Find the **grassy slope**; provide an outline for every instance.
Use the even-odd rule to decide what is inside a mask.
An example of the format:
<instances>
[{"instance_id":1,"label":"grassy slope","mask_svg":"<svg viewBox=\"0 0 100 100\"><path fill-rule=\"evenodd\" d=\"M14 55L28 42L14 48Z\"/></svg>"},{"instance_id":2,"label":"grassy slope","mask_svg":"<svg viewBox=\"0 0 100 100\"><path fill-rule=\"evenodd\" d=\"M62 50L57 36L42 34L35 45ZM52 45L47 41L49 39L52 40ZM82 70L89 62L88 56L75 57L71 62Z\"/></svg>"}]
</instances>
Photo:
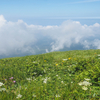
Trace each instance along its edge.
<instances>
[{"instance_id":1,"label":"grassy slope","mask_svg":"<svg viewBox=\"0 0 100 100\"><path fill-rule=\"evenodd\" d=\"M99 49L97 50L77 50L61 52L54 52L43 54L37 55L33 55L21 57L16 57L10 58L0 59L0 82L4 83L5 85L1 86L9 89L9 98L13 97L13 99L11 100L16 100L17 93L19 90L19 86L23 87L22 88L19 93L23 95L21 99L19 100L25 100L23 99L31 100L35 100L37 99L34 97L33 98L31 93L32 93L36 95L38 99L37 100L54 100L52 99L59 100L85 100L87 97L88 99L87 100L99 100L100 96L100 69L99 64L100 66L100 61L98 58L98 54L100 54L100 50ZM77 84L81 81L84 81L84 78L89 78L92 85L88 86L88 90L82 90L82 87ZM6 84L5 81L5 79L9 80L10 77L13 77L16 82L14 85L10 84L9 85L10 81ZM7 100L7 96L6 92L1 92L0 95L0 99L3 98ZM51 79L45 84L43 83L43 79L47 78L45 77L50 77ZM31 79L34 80L29 83L27 79L25 78L29 78L35 76ZM55 97L56 94L59 94L60 96L59 98ZM65 83L63 84L62 85L62 80ZM29 89L25 89L26 86ZM68 59L64 61L63 60L63 59ZM61 77L59 77L55 76L57 75ZM27 93L27 97L26 95Z\"/></svg>"}]
</instances>

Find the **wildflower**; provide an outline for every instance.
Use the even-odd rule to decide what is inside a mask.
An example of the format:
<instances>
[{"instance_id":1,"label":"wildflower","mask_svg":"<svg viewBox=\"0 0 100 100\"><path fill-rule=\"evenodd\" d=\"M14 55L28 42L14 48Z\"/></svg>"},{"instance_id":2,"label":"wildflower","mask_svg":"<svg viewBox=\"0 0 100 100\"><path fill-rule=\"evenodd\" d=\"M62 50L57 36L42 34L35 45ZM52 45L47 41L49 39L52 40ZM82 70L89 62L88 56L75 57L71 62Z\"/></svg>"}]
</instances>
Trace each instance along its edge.
<instances>
[{"instance_id":1,"label":"wildflower","mask_svg":"<svg viewBox=\"0 0 100 100\"><path fill-rule=\"evenodd\" d=\"M61 79L61 77L58 77L58 79Z\"/></svg>"},{"instance_id":2,"label":"wildflower","mask_svg":"<svg viewBox=\"0 0 100 100\"><path fill-rule=\"evenodd\" d=\"M49 80L50 78L51 77L47 78L46 76L46 80L45 78L43 82L46 83L48 78Z\"/></svg>"},{"instance_id":3,"label":"wildflower","mask_svg":"<svg viewBox=\"0 0 100 100\"><path fill-rule=\"evenodd\" d=\"M16 98L21 98L23 96L19 94Z\"/></svg>"},{"instance_id":4,"label":"wildflower","mask_svg":"<svg viewBox=\"0 0 100 100\"><path fill-rule=\"evenodd\" d=\"M46 83L47 81L47 77L46 80L45 78L43 82Z\"/></svg>"},{"instance_id":5,"label":"wildflower","mask_svg":"<svg viewBox=\"0 0 100 100\"><path fill-rule=\"evenodd\" d=\"M37 96L33 94L33 97L35 97Z\"/></svg>"},{"instance_id":6,"label":"wildflower","mask_svg":"<svg viewBox=\"0 0 100 100\"><path fill-rule=\"evenodd\" d=\"M69 60L67 59L63 59L63 61Z\"/></svg>"},{"instance_id":7,"label":"wildflower","mask_svg":"<svg viewBox=\"0 0 100 100\"><path fill-rule=\"evenodd\" d=\"M4 85L4 84L0 82L0 86Z\"/></svg>"},{"instance_id":8,"label":"wildflower","mask_svg":"<svg viewBox=\"0 0 100 100\"><path fill-rule=\"evenodd\" d=\"M30 80L31 80L33 79L27 78L25 79Z\"/></svg>"},{"instance_id":9,"label":"wildflower","mask_svg":"<svg viewBox=\"0 0 100 100\"><path fill-rule=\"evenodd\" d=\"M60 82L63 83L63 81Z\"/></svg>"},{"instance_id":10,"label":"wildflower","mask_svg":"<svg viewBox=\"0 0 100 100\"><path fill-rule=\"evenodd\" d=\"M70 60L72 58L67 58Z\"/></svg>"},{"instance_id":11,"label":"wildflower","mask_svg":"<svg viewBox=\"0 0 100 100\"><path fill-rule=\"evenodd\" d=\"M64 61L65 60L61 61L64 62Z\"/></svg>"},{"instance_id":12,"label":"wildflower","mask_svg":"<svg viewBox=\"0 0 100 100\"><path fill-rule=\"evenodd\" d=\"M77 84L82 85L84 84L81 82Z\"/></svg>"},{"instance_id":13,"label":"wildflower","mask_svg":"<svg viewBox=\"0 0 100 100\"><path fill-rule=\"evenodd\" d=\"M13 79L13 77L12 77L8 79Z\"/></svg>"},{"instance_id":14,"label":"wildflower","mask_svg":"<svg viewBox=\"0 0 100 100\"><path fill-rule=\"evenodd\" d=\"M91 80L89 79L83 78L87 81Z\"/></svg>"},{"instance_id":15,"label":"wildflower","mask_svg":"<svg viewBox=\"0 0 100 100\"><path fill-rule=\"evenodd\" d=\"M42 76L41 74L40 76Z\"/></svg>"},{"instance_id":16,"label":"wildflower","mask_svg":"<svg viewBox=\"0 0 100 100\"><path fill-rule=\"evenodd\" d=\"M61 97L58 95L60 94L56 95L56 97Z\"/></svg>"},{"instance_id":17,"label":"wildflower","mask_svg":"<svg viewBox=\"0 0 100 100\"><path fill-rule=\"evenodd\" d=\"M43 61L46 62L46 60Z\"/></svg>"},{"instance_id":18,"label":"wildflower","mask_svg":"<svg viewBox=\"0 0 100 100\"><path fill-rule=\"evenodd\" d=\"M1 88L0 91L3 91L1 90L6 91L6 89L5 88Z\"/></svg>"},{"instance_id":19,"label":"wildflower","mask_svg":"<svg viewBox=\"0 0 100 100\"><path fill-rule=\"evenodd\" d=\"M34 74L37 74L35 71Z\"/></svg>"},{"instance_id":20,"label":"wildflower","mask_svg":"<svg viewBox=\"0 0 100 100\"><path fill-rule=\"evenodd\" d=\"M58 64L55 65L58 66Z\"/></svg>"},{"instance_id":21,"label":"wildflower","mask_svg":"<svg viewBox=\"0 0 100 100\"><path fill-rule=\"evenodd\" d=\"M77 84L81 85L85 85L85 86L89 85L90 86L92 84L86 81L84 81Z\"/></svg>"},{"instance_id":22,"label":"wildflower","mask_svg":"<svg viewBox=\"0 0 100 100\"><path fill-rule=\"evenodd\" d=\"M90 86L92 84L86 81L85 82L84 80L83 85L87 86L88 84Z\"/></svg>"},{"instance_id":23,"label":"wildflower","mask_svg":"<svg viewBox=\"0 0 100 100\"><path fill-rule=\"evenodd\" d=\"M71 74L68 75L71 76Z\"/></svg>"},{"instance_id":24,"label":"wildflower","mask_svg":"<svg viewBox=\"0 0 100 100\"><path fill-rule=\"evenodd\" d=\"M82 87L83 90L87 90L88 88L85 86Z\"/></svg>"},{"instance_id":25,"label":"wildflower","mask_svg":"<svg viewBox=\"0 0 100 100\"><path fill-rule=\"evenodd\" d=\"M58 76L57 74L56 76Z\"/></svg>"},{"instance_id":26,"label":"wildflower","mask_svg":"<svg viewBox=\"0 0 100 100\"><path fill-rule=\"evenodd\" d=\"M24 88L27 89L27 87Z\"/></svg>"},{"instance_id":27,"label":"wildflower","mask_svg":"<svg viewBox=\"0 0 100 100\"><path fill-rule=\"evenodd\" d=\"M100 54L98 55L99 57L100 55Z\"/></svg>"},{"instance_id":28,"label":"wildflower","mask_svg":"<svg viewBox=\"0 0 100 100\"><path fill-rule=\"evenodd\" d=\"M35 61L32 63L37 63Z\"/></svg>"},{"instance_id":29,"label":"wildflower","mask_svg":"<svg viewBox=\"0 0 100 100\"><path fill-rule=\"evenodd\" d=\"M12 81L15 83L17 81Z\"/></svg>"}]
</instances>

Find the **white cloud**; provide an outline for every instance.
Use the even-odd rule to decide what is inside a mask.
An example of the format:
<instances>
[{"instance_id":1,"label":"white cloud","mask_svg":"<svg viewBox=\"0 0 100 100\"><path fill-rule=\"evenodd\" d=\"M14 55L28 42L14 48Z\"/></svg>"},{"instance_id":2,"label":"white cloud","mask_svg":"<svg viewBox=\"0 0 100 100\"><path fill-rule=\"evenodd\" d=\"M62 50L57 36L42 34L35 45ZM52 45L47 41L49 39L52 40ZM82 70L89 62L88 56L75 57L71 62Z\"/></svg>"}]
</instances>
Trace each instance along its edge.
<instances>
[{"instance_id":1,"label":"white cloud","mask_svg":"<svg viewBox=\"0 0 100 100\"><path fill-rule=\"evenodd\" d=\"M3 16L4 15L0 15L0 28L4 25L6 21Z\"/></svg>"},{"instance_id":2,"label":"white cloud","mask_svg":"<svg viewBox=\"0 0 100 100\"><path fill-rule=\"evenodd\" d=\"M82 26L79 22L75 21L68 20L68 21L63 22L62 25L59 26L52 31L53 30L51 29L52 32L51 33L49 36L55 40L57 41L53 44L52 45L52 49L51 51L59 50L64 48L64 46L69 47L70 47L72 43L76 43L76 44L80 42L82 45L83 43L82 44L82 39L84 40L86 38L93 37L98 34L99 35L98 33L100 32L100 27L98 23L97 25L97 23L91 26L87 26L87 25Z\"/></svg>"},{"instance_id":3,"label":"white cloud","mask_svg":"<svg viewBox=\"0 0 100 100\"><path fill-rule=\"evenodd\" d=\"M93 43L93 46L96 46L98 50L99 48L100 50L100 40L99 39L95 39Z\"/></svg>"},{"instance_id":4,"label":"white cloud","mask_svg":"<svg viewBox=\"0 0 100 100\"><path fill-rule=\"evenodd\" d=\"M35 51L32 45L36 45L37 50L38 50L42 49L37 45L36 44L39 40L40 42L38 43L41 43L40 46L43 45L42 42L43 41L39 39L41 39L45 40L48 37L52 39L53 40L50 45L51 46L51 50L46 47L46 48L43 49L47 52L50 52L60 50L66 47L70 48L72 44L77 44L79 43L84 46L82 47L85 48L89 49L91 45L99 49L100 49L100 29L100 24L96 23L93 25L88 26L86 25L81 25L80 22L76 21L68 20L64 22L59 26L48 26L32 25L28 25L24 22L22 20L18 20L17 22L6 21L2 15L0 17L0 55L5 55L18 54L18 53L20 54L28 52L32 54L35 54Z\"/></svg>"},{"instance_id":5,"label":"white cloud","mask_svg":"<svg viewBox=\"0 0 100 100\"><path fill-rule=\"evenodd\" d=\"M49 53L48 49L46 49L46 53Z\"/></svg>"}]
</instances>

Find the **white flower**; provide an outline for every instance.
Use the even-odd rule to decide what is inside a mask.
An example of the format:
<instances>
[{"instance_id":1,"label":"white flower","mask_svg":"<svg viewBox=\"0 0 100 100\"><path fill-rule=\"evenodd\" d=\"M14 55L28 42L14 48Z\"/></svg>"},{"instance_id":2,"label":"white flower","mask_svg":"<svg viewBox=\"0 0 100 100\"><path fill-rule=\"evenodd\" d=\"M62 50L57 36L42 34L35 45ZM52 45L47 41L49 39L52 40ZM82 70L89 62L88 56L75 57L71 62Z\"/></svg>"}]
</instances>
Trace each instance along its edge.
<instances>
[{"instance_id":1,"label":"white flower","mask_svg":"<svg viewBox=\"0 0 100 100\"><path fill-rule=\"evenodd\" d=\"M6 91L6 89L5 88L1 88L0 91L3 91L1 90Z\"/></svg>"},{"instance_id":2,"label":"white flower","mask_svg":"<svg viewBox=\"0 0 100 100\"><path fill-rule=\"evenodd\" d=\"M41 74L40 76L42 76Z\"/></svg>"},{"instance_id":3,"label":"white flower","mask_svg":"<svg viewBox=\"0 0 100 100\"><path fill-rule=\"evenodd\" d=\"M72 81L71 83L73 83Z\"/></svg>"},{"instance_id":4,"label":"white flower","mask_svg":"<svg viewBox=\"0 0 100 100\"><path fill-rule=\"evenodd\" d=\"M58 79L61 79L61 77L58 77Z\"/></svg>"},{"instance_id":5,"label":"white flower","mask_svg":"<svg viewBox=\"0 0 100 100\"><path fill-rule=\"evenodd\" d=\"M33 81L36 80L35 78Z\"/></svg>"},{"instance_id":6,"label":"white flower","mask_svg":"<svg viewBox=\"0 0 100 100\"><path fill-rule=\"evenodd\" d=\"M33 94L33 97L35 97L37 96Z\"/></svg>"},{"instance_id":7,"label":"white flower","mask_svg":"<svg viewBox=\"0 0 100 100\"><path fill-rule=\"evenodd\" d=\"M56 76L58 76L57 74Z\"/></svg>"},{"instance_id":8,"label":"white flower","mask_svg":"<svg viewBox=\"0 0 100 100\"><path fill-rule=\"evenodd\" d=\"M82 85L84 84L81 82L77 84Z\"/></svg>"},{"instance_id":9,"label":"white flower","mask_svg":"<svg viewBox=\"0 0 100 100\"><path fill-rule=\"evenodd\" d=\"M19 94L16 98L21 98L23 96Z\"/></svg>"},{"instance_id":10,"label":"white flower","mask_svg":"<svg viewBox=\"0 0 100 100\"><path fill-rule=\"evenodd\" d=\"M43 82L46 83L47 81L47 76L46 79L45 78Z\"/></svg>"},{"instance_id":11,"label":"white flower","mask_svg":"<svg viewBox=\"0 0 100 100\"><path fill-rule=\"evenodd\" d=\"M46 79L45 78L43 82L46 83L47 82L47 76ZM48 78L49 80L50 78L51 77Z\"/></svg>"},{"instance_id":12,"label":"white flower","mask_svg":"<svg viewBox=\"0 0 100 100\"><path fill-rule=\"evenodd\" d=\"M83 78L87 81L91 80L89 79Z\"/></svg>"},{"instance_id":13,"label":"white flower","mask_svg":"<svg viewBox=\"0 0 100 100\"><path fill-rule=\"evenodd\" d=\"M24 88L27 89L27 87Z\"/></svg>"},{"instance_id":14,"label":"white flower","mask_svg":"<svg viewBox=\"0 0 100 100\"><path fill-rule=\"evenodd\" d=\"M30 78L25 78L28 80L33 80Z\"/></svg>"},{"instance_id":15,"label":"white flower","mask_svg":"<svg viewBox=\"0 0 100 100\"><path fill-rule=\"evenodd\" d=\"M56 95L56 97L61 97L58 95L60 94Z\"/></svg>"},{"instance_id":16,"label":"white flower","mask_svg":"<svg viewBox=\"0 0 100 100\"><path fill-rule=\"evenodd\" d=\"M87 86L88 84L90 86L92 84L86 81L85 82L84 80L83 85Z\"/></svg>"},{"instance_id":17,"label":"white flower","mask_svg":"<svg viewBox=\"0 0 100 100\"><path fill-rule=\"evenodd\" d=\"M88 88L85 86L82 87L83 90L87 90Z\"/></svg>"},{"instance_id":18,"label":"white flower","mask_svg":"<svg viewBox=\"0 0 100 100\"><path fill-rule=\"evenodd\" d=\"M63 83L63 81L60 82Z\"/></svg>"},{"instance_id":19,"label":"white flower","mask_svg":"<svg viewBox=\"0 0 100 100\"><path fill-rule=\"evenodd\" d=\"M100 54L97 55L100 56Z\"/></svg>"},{"instance_id":20,"label":"white flower","mask_svg":"<svg viewBox=\"0 0 100 100\"><path fill-rule=\"evenodd\" d=\"M42 82L46 83L47 81L47 79L46 79Z\"/></svg>"},{"instance_id":21,"label":"white flower","mask_svg":"<svg viewBox=\"0 0 100 100\"><path fill-rule=\"evenodd\" d=\"M67 59L63 59L63 61L69 60Z\"/></svg>"},{"instance_id":22,"label":"white flower","mask_svg":"<svg viewBox=\"0 0 100 100\"><path fill-rule=\"evenodd\" d=\"M0 86L4 85L4 84L0 82Z\"/></svg>"},{"instance_id":23,"label":"white flower","mask_svg":"<svg viewBox=\"0 0 100 100\"><path fill-rule=\"evenodd\" d=\"M36 74L36 72L33 73Z\"/></svg>"},{"instance_id":24,"label":"white flower","mask_svg":"<svg viewBox=\"0 0 100 100\"><path fill-rule=\"evenodd\" d=\"M36 61L33 61L33 63L36 63Z\"/></svg>"},{"instance_id":25,"label":"white flower","mask_svg":"<svg viewBox=\"0 0 100 100\"><path fill-rule=\"evenodd\" d=\"M68 75L71 76L71 74Z\"/></svg>"},{"instance_id":26,"label":"white flower","mask_svg":"<svg viewBox=\"0 0 100 100\"><path fill-rule=\"evenodd\" d=\"M89 85L90 86L92 84L86 81L84 81L77 84L81 85L85 85L85 86Z\"/></svg>"}]
</instances>

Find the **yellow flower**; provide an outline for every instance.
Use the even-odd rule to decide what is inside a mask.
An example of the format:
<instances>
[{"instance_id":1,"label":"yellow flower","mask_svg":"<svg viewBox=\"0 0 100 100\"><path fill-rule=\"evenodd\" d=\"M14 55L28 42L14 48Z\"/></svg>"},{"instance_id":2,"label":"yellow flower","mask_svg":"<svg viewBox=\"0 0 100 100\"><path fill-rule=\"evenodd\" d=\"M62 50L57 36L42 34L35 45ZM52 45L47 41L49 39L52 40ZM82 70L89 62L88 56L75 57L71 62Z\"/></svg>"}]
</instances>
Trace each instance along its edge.
<instances>
[{"instance_id":1,"label":"yellow flower","mask_svg":"<svg viewBox=\"0 0 100 100\"><path fill-rule=\"evenodd\" d=\"M58 65L57 63L56 66Z\"/></svg>"},{"instance_id":2,"label":"yellow flower","mask_svg":"<svg viewBox=\"0 0 100 100\"><path fill-rule=\"evenodd\" d=\"M67 58L70 60L72 58Z\"/></svg>"},{"instance_id":3,"label":"yellow flower","mask_svg":"<svg viewBox=\"0 0 100 100\"><path fill-rule=\"evenodd\" d=\"M46 62L46 60L43 61Z\"/></svg>"},{"instance_id":4,"label":"yellow flower","mask_svg":"<svg viewBox=\"0 0 100 100\"><path fill-rule=\"evenodd\" d=\"M64 62L64 61L65 60L61 61Z\"/></svg>"}]
</instances>

